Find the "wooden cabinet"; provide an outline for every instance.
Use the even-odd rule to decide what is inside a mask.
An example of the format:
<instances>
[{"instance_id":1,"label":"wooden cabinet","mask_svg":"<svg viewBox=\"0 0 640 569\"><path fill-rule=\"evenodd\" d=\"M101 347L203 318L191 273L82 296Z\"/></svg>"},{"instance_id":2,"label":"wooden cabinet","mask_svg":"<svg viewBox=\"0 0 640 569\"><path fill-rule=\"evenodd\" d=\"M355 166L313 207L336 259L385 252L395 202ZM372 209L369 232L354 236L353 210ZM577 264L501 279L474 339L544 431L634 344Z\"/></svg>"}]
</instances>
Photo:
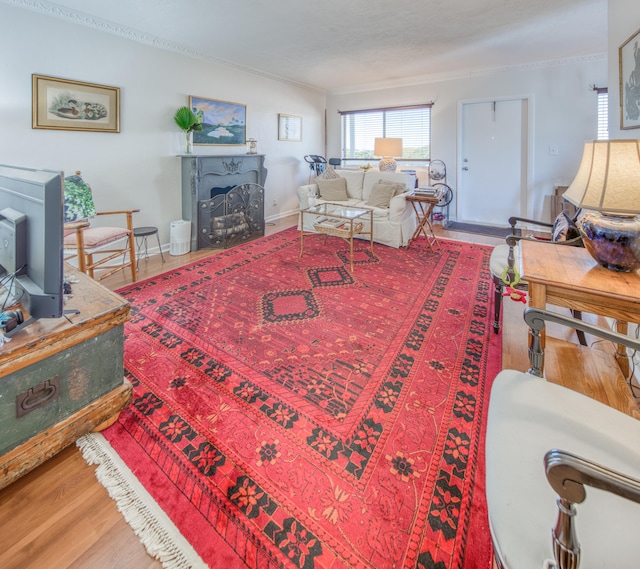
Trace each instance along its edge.
<instances>
[{"instance_id":1,"label":"wooden cabinet","mask_svg":"<svg viewBox=\"0 0 640 569\"><path fill-rule=\"evenodd\" d=\"M191 251L205 248L226 248L264 235L264 186L268 170L264 166L265 155L233 155L215 156L185 155L181 156L182 176L182 218L191 222Z\"/></svg>"},{"instance_id":2,"label":"wooden cabinet","mask_svg":"<svg viewBox=\"0 0 640 569\"><path fill-rule=\"evenodd\" d=\"M64 271L78 280L72 286L72 294L65 304L65 309L80 311L58 319L42 319L24 328L0 348L0 488L39 465L84 434L115 418L131 397L131 386L124 378L124 324L129 318L129 305L124 299L85 275L67 266Z\"/></svg>"}]
</instances>

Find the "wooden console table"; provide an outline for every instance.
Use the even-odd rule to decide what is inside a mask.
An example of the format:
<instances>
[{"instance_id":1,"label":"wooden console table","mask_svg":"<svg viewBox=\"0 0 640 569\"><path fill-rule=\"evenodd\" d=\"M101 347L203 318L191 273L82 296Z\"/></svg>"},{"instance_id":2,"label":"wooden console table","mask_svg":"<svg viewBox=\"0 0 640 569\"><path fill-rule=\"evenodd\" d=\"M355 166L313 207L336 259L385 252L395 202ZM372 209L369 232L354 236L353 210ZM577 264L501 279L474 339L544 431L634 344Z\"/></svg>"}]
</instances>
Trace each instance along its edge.
<instances>
[{"instance_id":1,"label":"wooden console table","mask_svg":"<svg viewBox=\"0 0 640 569\"><path fill-rule=\"evenodd\" d=\"M640 275L636 272L625 273L612 271L597 264L585 249L574 247L550 246L546 244L523 240L521 246L522 277L528 282L529 306L543 308L549 304L612 318L616 320L616 331L627 335L629 322L640 323ZM628 361L624 347L618 346L618 361L624 375L628 374Z\"/></svg>"},{"instance_id":2,"label":"wooden console table","mask_svg":"<svg viewBox=\"0 0 640 569\"><path fill-rule=\"evenodd\" d=\"M73 268L65 265L65 273L76 278L78 282L72 284L72 294L64 308L80 312L57 319L41 319L23 329L0 348L0 432L0 488L4 487L74 442L78 437L113 421L131 399L132 386L124 378L123 362L124 324L129 318L129 305L124 299Z\"/></svg>"}]
</instances>

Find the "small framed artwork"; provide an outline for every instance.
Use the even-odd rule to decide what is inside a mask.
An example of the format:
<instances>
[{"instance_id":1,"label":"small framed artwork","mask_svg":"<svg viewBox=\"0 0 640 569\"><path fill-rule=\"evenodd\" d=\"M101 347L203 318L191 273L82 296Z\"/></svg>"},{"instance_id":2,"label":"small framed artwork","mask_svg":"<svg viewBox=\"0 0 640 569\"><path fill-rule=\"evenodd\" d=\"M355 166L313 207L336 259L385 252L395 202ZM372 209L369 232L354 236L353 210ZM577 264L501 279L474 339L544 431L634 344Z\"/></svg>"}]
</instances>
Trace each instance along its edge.
<instances>
[{"instance_id":1,"label":"small framed artwork","mask_svg":"<svg viewBox=\"0 0 640 569\"><path fill-rule=\"evenodd\" d=\"M620 96L620 129L627 129L640 128L640 28L627 40L619 47Z\"/></svg>"},{"instance_id":2,"label":"small framed artwork","mask_svg":"<svg viewBox=\"0 0 640 569\"><path fill-rule=\"evenodd\" d=\"M285 114L278 114L278 140L289 141L302 141L302 118L303 117Z\"/></svg>"},{"instance_id":3,"label":"small framed artwork","mask_svg":"<svg viewBox=\"0 0 640 569\"><path fill-rule=\"evenodd\" d=\"M246 105L231 102L208 99L194 96L189 96L189 105L192 110L201 120L202 131L193 131L193 145L246 145Z\"/></svg>"},{"instance_id":4,"label":"small framed artwork","mask_svg":"<svg viewBox=\"0 0 640 569\"><path fill-rule=\"evenodd\" d=\"M32 74L32 129L43 129L90 131L120 133L120 88L47 76Z\"/></svg>"}]
</instances>

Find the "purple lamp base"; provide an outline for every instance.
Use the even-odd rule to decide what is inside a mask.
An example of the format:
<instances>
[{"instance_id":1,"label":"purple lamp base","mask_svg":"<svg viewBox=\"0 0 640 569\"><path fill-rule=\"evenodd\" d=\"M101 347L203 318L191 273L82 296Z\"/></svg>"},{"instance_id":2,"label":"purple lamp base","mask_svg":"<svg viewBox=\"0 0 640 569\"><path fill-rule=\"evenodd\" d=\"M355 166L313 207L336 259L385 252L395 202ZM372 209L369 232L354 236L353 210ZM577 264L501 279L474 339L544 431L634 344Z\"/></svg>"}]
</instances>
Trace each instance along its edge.
<instances>
[{"instance_id":1,"label":"purple lamp base","mask_svg":"<svg viewBox=\"0 0 640 569\"><path fill-rule=\"evenodd\" d=\"M586 249L599 264L611 270L622 272L630 272L640 268L640 219L636 216L615 215L592 211L585 211L578 222L578 226Z\"/></svg>"}]
</instances>

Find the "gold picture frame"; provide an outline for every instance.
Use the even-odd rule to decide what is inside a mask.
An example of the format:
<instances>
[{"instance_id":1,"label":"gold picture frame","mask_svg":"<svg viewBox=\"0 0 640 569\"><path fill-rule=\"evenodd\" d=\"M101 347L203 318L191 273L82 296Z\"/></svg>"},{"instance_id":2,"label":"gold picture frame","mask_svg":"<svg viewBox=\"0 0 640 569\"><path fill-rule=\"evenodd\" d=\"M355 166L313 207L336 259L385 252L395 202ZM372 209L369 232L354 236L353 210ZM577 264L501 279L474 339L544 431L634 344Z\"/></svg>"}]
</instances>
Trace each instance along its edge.
<instances>
[{"instance_id":1,"label":"gold picture frame","mask_svg":"<svg viewBox=\"0 0 640 569\"><path fill-rule=\"evenodd\" d=\"M302 117L293 115L283 114L278 114L278 140L287 141L302 141Z\"/></svg>"},{"instance_id":2,"label":"gold picture frame","mask_svg":"<svg viewBox=\"0 0 640 569\"><path fill-rule=\"evenodd\" d=\"M193 145L245 146L247 142L246 134L247 112L246 105L237 103L194 96L189 96L189 107L201 120L202 130L193 132Z\"/></svg>"},{"instance_id":3,"label":"gold picture frame","mask_svg":"<svg viewBox=\"0 0 640 569\"><path fill-rule=\"evenodd\" d=\"M32 74L32 128L37 129L70 130L120 133L120 88L54 77Z\"/></svg>"},{"instance_id":4,"label":"gold picture frame","mask_svg":"<svg viewBox=\"0 0 640 569\"><path fill-rule=\"evenodd\" d=\"M620 91L620 127L622 130L640 128L640 28L619 47L619 69Z\"/></svg>"}]
</instances>

